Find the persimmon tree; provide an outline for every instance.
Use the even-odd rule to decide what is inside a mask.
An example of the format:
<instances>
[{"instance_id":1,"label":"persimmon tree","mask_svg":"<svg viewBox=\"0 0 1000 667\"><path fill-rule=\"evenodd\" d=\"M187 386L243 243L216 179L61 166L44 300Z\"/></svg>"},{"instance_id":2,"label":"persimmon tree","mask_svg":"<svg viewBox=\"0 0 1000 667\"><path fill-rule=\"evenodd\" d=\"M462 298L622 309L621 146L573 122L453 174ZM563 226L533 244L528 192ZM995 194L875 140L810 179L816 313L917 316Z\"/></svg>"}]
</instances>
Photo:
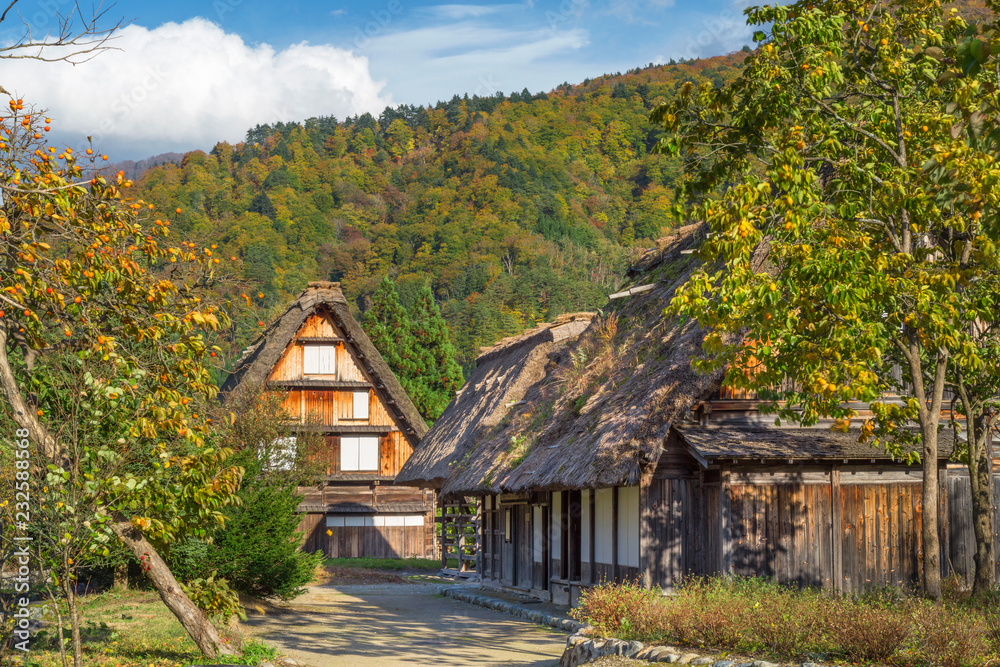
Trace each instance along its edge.
<instances>
[{"instance_id":1,"label":"persimmon tree","mask_svg":"<svg viewBox=\"0 0 1000 667\"><path fill-rule=\"evenodd\" d=\"M708 328L706 367L730 364L729 382L758 392L779 417L811 424L826 416L845 430L856 414L849 404L860 400L870 404L858 437L923 465L923 585L928 595L940 597L941 556L938 535L938 434L947 424L967 430L977 542L976 587L992 582L991 523L987 445L991 436L1000 371L995 320L1000 284L997 145L995 132L997 76L991 54L998 47L992 27L970 27L954 12L944 13L938 0L909 0L887 3L858 0L807 1L747 9L748 23L764 28L754 35L759 45L737 80L722 88L686 86L677 100L657 108L651 117L667 129L661 148L681 155L685 161L687 213L708 222L710 233L699 253L707 261L675 296L670 309L693 317ZM750 260L763 248L769 260L763 267Z\"/></svg>"},{"instance_id":2,"label":"persimmon tree","mask_svg":"<svg viewBox=\"0 0 1000 667\"><path fill-rule=\"evenodd\" d=\"M208 364L216 352L207 337L229 320L209 299L220 265L211 248L171 242L168 220L157 218L152 206L124 197L131 184L122 173L105 178L95 170L106 158L47 145L43 138L50 121L29 111L20 100L12 100L0 121L0 392L4 417L28 434L40 465L31 490L33 502L62 503L68 513L59 527L65 540L79 543L85 554L113 537L139 561L159 595L207 656L231 653L202 609L192 603L160 556L160 549L184 535L203 535L223 521L222 508L234 500L243 470L225 464L229 450L214 448L208 438L212 425L205 408L217 392ZM64 567L72 553L64 549Z\"/></svg>"}]
</instances>

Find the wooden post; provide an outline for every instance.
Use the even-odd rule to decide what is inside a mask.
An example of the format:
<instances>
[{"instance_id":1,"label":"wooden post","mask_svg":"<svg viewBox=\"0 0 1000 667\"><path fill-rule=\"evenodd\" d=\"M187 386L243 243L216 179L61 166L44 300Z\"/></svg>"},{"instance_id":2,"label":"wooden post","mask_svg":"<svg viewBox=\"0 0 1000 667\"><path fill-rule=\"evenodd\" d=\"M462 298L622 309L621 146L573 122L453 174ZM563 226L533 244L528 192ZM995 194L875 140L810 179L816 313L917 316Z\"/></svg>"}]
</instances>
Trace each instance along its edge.
<instances>
[{"instance_id":1,"label":"wooden post","mask_svg":"<svg viewBox=\"0 0 1000 667\"><path fill-rule=\"evenodd\" d=\"M726 576L733 576L733 536L732 513L732 501L730 483L730 473L726 471L720 474L720 512L722 524L720 533L721 549L721 563L720 572Z\"/></svg>"},{"instance_id":2,"label":"wooden post","mask_svg":"<svg viewBox=\"0 0 1000 667\"><path fill-rule=\"evenodd\" d=\"M619 488L615 485L612 489L612 580L617 583L619 579L618 573L619 555L618 551L619 539Z\"/></svg>"},{"instance_id":3,"label":"wooden post","mask_svg":"<svg viewBox=\"0 0 1000 667\"><path fill-rule=\"evenodd\" d=\"M447 507L442 496L439 493L438 500L438 506L441 512L440 521L440 527L441 563L442 569L447 569L447 554L448 550L447 543Z\"/></svg>"},{"instance_id":4,"label":"wooden post","mask_svg":"<svg viewBox=\"0 0 1000 667\"><path fill-rule=\"evenodd\" d=\"M947 482L948 476L946 465L939 464L939 526L941 562L941 578L948 577L951 573L949 511L949 502ZM971 479L970 481L970 495L971 493Z\"/></svg>"},{"instance_id":5,"label":"wooden post","mask_svg":"<svg viewBox=\"0 0 1000 667\"><path fill-rule=\"evenodd\" d=\"M834 465L830 470L831 486L831 535L833 571L833 590L842 592L844 587L843 558L843 534L841 489L840 470Z\"/></svg>"},{"instance_id":6,"label":"wooden post","mask_svg":"<svg viewBox=\"0 0 1000 667\"><path fill-rule=\"evenodd\" d=\"M482 580L485 566L482 555L485 542L485 495L479 497L477 509L478 529L476 532L477 536L476 553L476 570Z\"/></svg>"},{"instance_id":7,"label":"wooden post","mask_svg":"<svg viewBox=\"0 0 1000 667\"><path fill-rule=\"evenodd\" d=\"M588 559L589 557L590 583L597 583L596 566L595 554L596 536L595 532L596 528L596 521L595 517L596 511L596 500L595 502L596 489L591 489L588 494L589 516L589 524L588 528L590 536Z\"/></svg>"}]
</instances>

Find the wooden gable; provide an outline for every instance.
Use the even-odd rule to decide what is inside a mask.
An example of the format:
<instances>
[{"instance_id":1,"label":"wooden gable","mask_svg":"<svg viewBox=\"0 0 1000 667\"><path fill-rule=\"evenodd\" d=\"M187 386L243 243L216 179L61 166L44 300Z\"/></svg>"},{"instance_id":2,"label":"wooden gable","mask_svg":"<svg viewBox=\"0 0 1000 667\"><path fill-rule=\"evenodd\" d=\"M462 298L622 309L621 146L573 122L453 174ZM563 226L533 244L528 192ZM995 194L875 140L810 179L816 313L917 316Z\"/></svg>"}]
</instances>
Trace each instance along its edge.
<instances>
[{"instance_id":1,"label":"wooden gable","mask_svg":"<svg viewBox=\"0 0 1000 667\"><path fill-rule=\"evenodd\" d=\"M343 437L377 437L379 439L378 476L394 476L412 453L413 446L401 431L401 426L387 408L389 397L376 386L375 378L372 378L359 362L356 350L329 314L319 309L307 318L285 349L267 378L268 387L287 392L282 405L292 425L318 430L325 434L327 446L313 458L324 466L328 475L340 475L340 450ZM318 365L315 362L316 353L309 350L320 350L322 360ZM306 355L315 354L311 368Z\"/></svg>"},{"instance_id":2,"label":"wooden gable","mask_svg":"<svg viewBox=\"0 0 1000 667\"><path fill-rule=\"evenodd\" d=\"M374 380L361 366L352 347L327 314L320 311L309 316L288 346L267 378L269 387L289 390L283 406L292 421L332 427L362 426L383 427L372 431L400 430L400 426L387 409L387 397L376 389ZM326 372L328 367L321 368L321 372L307 373L305 361L308 348L320 348L334 349L333 372ZM361 407L356 400L355 394L367 393L367 415L355 415L355 410Z\"/></svg>"}]
</instances>

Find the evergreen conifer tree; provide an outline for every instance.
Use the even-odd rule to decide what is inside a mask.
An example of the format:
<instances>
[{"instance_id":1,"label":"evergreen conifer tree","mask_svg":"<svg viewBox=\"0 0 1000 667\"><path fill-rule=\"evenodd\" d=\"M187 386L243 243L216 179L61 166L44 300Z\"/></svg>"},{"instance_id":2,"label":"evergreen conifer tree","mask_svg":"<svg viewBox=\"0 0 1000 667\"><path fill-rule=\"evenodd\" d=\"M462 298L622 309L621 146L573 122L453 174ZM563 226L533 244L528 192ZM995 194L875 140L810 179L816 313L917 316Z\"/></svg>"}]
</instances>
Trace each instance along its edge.
<instances>
[{"instance_id":1,"label":"evergreen conifer tree","mask_svg":"<svg viewBox=\"0 0 1000 667\"><path fill-rule=\"evenodd\" d=\"M414 339L418 374L414 379L419 398L418 407L425 416L432 420L441 415L455 393L464 383L462 370L456 360L456 350L451 341L447 324L442 316L429 285L424 284L411 311L411 332Z\"/></svg>"},{"instance_id":2,"label":"evergreen conifer tree","mask_svg":"<svg viewBox=\"0 0 1000 667\"><path fill-rule=\"evenodd\" d=\"M394 283L387 274L372 297L372 305L364 314L362 325L371 340L404 388L413 397L413 392L408 381L414 374L413 338L411 332L409 315L400 303L398 293Z\"/></svg>"},{"instance_id":3,"label":"evergreen conifer tree","mask_svg":"<svg viewBox=\"0 0 1000 667\"><path fill-rule=\"evenodd\" d=\"M456 360L456 350L451 341L447 325L428 285L422 288L412 309L408 311L401 305L394 282L386 275L373 297L373 305L364 313L363 326L367 334L425 419L434 420L440 415L464 381L462 371Z\"/></svg>"}]
</instances>

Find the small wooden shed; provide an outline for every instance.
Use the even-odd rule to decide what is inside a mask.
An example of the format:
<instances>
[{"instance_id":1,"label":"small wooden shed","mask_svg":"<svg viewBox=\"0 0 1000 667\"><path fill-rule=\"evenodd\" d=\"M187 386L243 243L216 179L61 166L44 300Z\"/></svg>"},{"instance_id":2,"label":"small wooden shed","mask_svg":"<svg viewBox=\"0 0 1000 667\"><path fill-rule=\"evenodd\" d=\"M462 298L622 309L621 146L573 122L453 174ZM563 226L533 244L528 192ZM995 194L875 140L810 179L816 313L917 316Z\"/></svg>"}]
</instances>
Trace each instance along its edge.
<instances>
[{"instance_id":1,"label":"small wooden shed","mask_svg":"<svg viewBox=\"0 0 1000 667\"><path fill-rule=\"evenodd\" d=\"M294 444L296 435L308 430L320 433L327 446L312 456L324 471L320 486L300 488L302 520L300 528L306 535L304 548L334 557L435 557L434 523L435 499L433 491L392 486L397 473L417 448L428 426L349 309L338 282L311 282L298 298L243 353L222 388L224 397L261 386L284 394L283 406L288 416L289 445Z\"/></svg>"},{"instance_id":2,"label":"small wooden shed","mask_svg":"<svg viewBox=\"0 0 1000 667\"><path fill-rule=\"evenodd\" d=\"M704 227L683 227L642 258L631 274L636 283L619 294L573 343L542 367L516 401L501 400L485 383L469 383L453 406L455 423L478 421L463 404L491 417L486 427L463 435L435 425L426 438L434 444L409 461L403 472L408 483L432 484L442 497L478 496L481 516L479 569L483 578L559 602L575 602L581 588L603 581L635 579L670 589L690 574L760 575L780 581L851 591L874 585L897 585L917 582L922 564L920 542L922 473L920 467L893 461L884 451L859 444L857 429L842 433L823 423L814 428L777 428L772 419L758 414L754 396L734 396L722 386L723 373L703 374L692 369L692 360L702 355L703 330L693 321L664 317L663 310L678 286L687 280L696 262L691 253ZM517 360L529 358L532 340L529 336L517 356L489 358L491 375L518 374ZM942 475L940 519L944 555L950 552L948 475ZM942 433L940 466L944 472L954 443ZM949 558L942 558L944 574L949 573Z\"/></svg>"}]
</instances>

